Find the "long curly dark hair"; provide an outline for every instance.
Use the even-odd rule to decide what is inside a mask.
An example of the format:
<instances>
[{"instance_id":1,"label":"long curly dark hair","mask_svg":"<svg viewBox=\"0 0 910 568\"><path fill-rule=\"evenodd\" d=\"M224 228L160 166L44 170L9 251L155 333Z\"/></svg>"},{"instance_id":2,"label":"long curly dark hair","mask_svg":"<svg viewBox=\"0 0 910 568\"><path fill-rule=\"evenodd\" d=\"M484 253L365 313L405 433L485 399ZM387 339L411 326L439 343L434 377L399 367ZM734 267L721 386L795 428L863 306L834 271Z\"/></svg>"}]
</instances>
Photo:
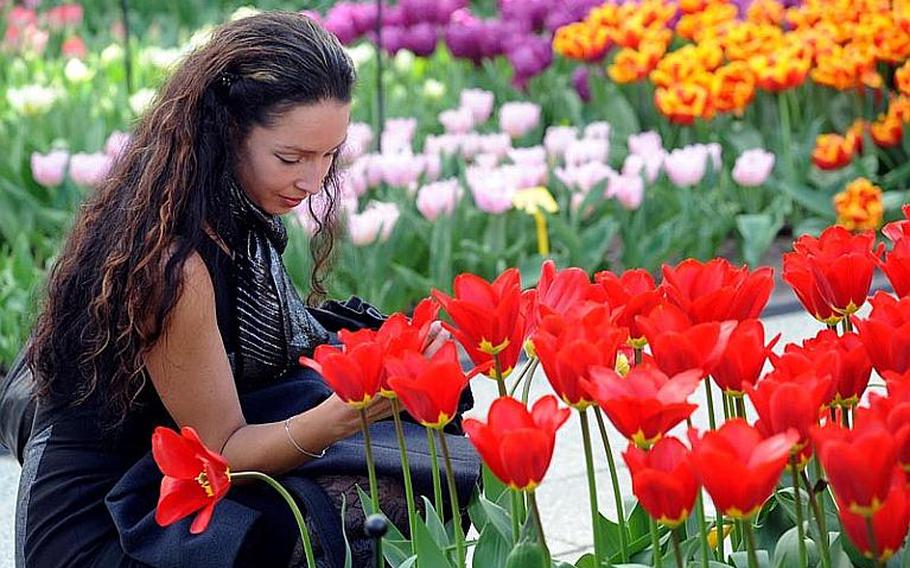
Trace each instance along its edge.
<instances>
[{"instance_id":1,"label":"long curly dark hair","mask_svg":"<svg viewBox=\"0 0 910 568\"><path fill-rule=\"evenodd\" d=\"M28 357L39 395L72 405L82 404L94 393L103 393L106 423L122 424L146 382L142 356L159 340L182 288L181 271L187 258L207 238L205 226L225 235L235 220L224 214L224 171L232 167L236 149L255 125L270 126L280 115L296 105L331 100L350 102L355 76L354 66L337 39L309 18L297 13L271 12L241 19L217 29L208 43L190 54L160 90L155 102L136 127L132 140L113 168L109 178L83 206L48 280L46 302L37 320ZM334 214L338 183L334 164L326 177L324 207L309 212L318 221L310 245L313 266L308 300L312 302L324 296L323 277L333 246Z\"/></svg>"}]
</instances>

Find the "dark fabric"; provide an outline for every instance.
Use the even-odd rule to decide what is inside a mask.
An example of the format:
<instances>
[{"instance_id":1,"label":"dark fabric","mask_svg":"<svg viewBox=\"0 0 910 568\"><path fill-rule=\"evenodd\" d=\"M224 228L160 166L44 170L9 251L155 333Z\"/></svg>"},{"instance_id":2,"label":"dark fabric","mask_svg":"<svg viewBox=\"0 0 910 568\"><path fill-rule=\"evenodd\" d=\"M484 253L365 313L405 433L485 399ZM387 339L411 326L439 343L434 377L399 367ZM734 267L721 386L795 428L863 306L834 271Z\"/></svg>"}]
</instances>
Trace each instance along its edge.
<instances>
[{"instance_id":1,"label":"dark fabric","mask_svg":"<svg viewBox=\"0 0 910 568\"><path fill-rule=\"evenodd\" d=\"M287 243L287 233L282 221L278 216L269 215L252 202L231 175L225 174L224 181L228 190L230 214L236 219L236 234L221 235L234 253L235 273L235 314L238 352L235 363L237 369L247 382L263 383L298 365L300 355L310 355L318 344L328 342L327 332L306 309L287 273L281 258Z\"/></svg>"},{"instance_id":2,"label":"dark fabric","mask_svg":"<svg viewBox=\"0 0 910 568\"><path fill-rule=\"evenodd\" d=\"M35 403L33 397L33 387L32 374L25 362L26 347L19 353L5 377L0 377L0 448L7 448L21 464L24 456L24 450L30 434L35 413Z\"/></svg>"}]
</instances>

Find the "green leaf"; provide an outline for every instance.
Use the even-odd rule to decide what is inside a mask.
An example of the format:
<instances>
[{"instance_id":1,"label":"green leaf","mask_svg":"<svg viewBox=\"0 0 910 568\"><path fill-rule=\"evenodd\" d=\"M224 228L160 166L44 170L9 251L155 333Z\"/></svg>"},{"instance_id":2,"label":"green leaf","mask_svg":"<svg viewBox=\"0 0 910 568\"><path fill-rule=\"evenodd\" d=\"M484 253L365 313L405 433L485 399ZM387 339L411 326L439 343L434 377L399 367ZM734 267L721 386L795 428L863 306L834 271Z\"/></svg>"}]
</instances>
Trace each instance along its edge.
<instances>
[{"instance_id":1,"label":"green leaf","mask_svg":"<svg viewBox=\"0 0 910 568\"><path fill-rule=\"evenodd\" d=\"M771 245L783 224L782 220L775 222L771 215L765 214L742 214L736 216L736 227L742 238L741 248L743 259L752 267L758 266L765 253Z\"/></svg>"},{"instance_id":2,"label":"green leaf","mask_svg":"<svg viewBox=\"0 0 910 568\"><path fill-rule=\"evenodd\" d=\"M577 560L575 564L576 568L598 568L595 559L594 555L590 553L586 553Z\"/></svg>"},{"instance_id":3,"label":"green leaf","mask_svg":"<svg viewBox=\"0 0 910 568\"><path fill-rule=\"evenodd\" d=\"M492 567L504 565L511 549L510 543L506 541L494 526L488 524L481 532L473 553L473 565L479 567L488 566Z\"/></svg>"},{"instance_id":4,"label":"green leaf","mask_svg":"<svg viewBox=\"0 0 910 568\"><path fill-rule=\"evenodd\" d=\"M775 547L773 561L773 568L786 568L799 565L799 539L798 530L795 526L782 535ZM819 560L818 552L814 541L805 537L804 539L807 551L808 566L814 566Z\"/></svg>"},{"instance_id":5,"label":"green leaf","mask_svg":"<svg viewBox=\"0 0 910 568\"><path fill-rule=\"evenodd\" d=\"M511 550L506 560L505 568L545 568L545 559L542 550L537 544L528 542L522 542Z\"/></svg>"},{"instance_id":6,"label":"green leaf","mask_svg":"<svg viewBox=\"0 0 910 568\"><path fill-rule=\"evenodd\" d=\"M823 217L834 220L834 211L830 195L819 190L814 190L796 181L777 180L771 179L768 183L769 186L789 196L797 203L811 212Z\"/></svg>"},{"instance_id":7,"label":"green leaf","mask_svg":"<svg viewBox=\"0 0 910 568\"><path fill-rule=\"evenodd\" d=\"M504 539L512 546L512 526L510 513L498 505L490 501L484 496L479 497L480 504L484 511L488 519Z\"/></svg>"},{"instance_id":8,"label":"green leaf","mask_svg":"<svg viewBox=\"0 0 910 568\"><path fill-rule=\"evenodd\" d=\"M747 568L749 567L747 551L738 551L730 554L729 557L736 568ZM767 550L757 550L756 553L759 568L770 568L771 564Z\"/></svg>"},{"instance_id":9,"label":"green leaf","mask_svg":"<svg viewBox=\"0 0 910 568\"><path fill-rule=\"evenodd\" d=\"M352 568L352 555L345 527L346 523L344 521L346 517L346 499L344 494L342 494L341 515L342 523L341 521L342 531L342 535L344 543L345 553L344 568Z\"/></svg>"},{"instance_id":10,"label":"green leaf","mask_svg":"<svg viewBox=\"0 0 910 568\"><path fill-rule=\"evenodd\" d=\"M439 546L444 548L450 544L448 535L443 523L431 502L425 496L421 496L424 503L425 509L426 525L430 533Z\"/></svg>"},{"instance_id":11,"label":"green leaf","mask_svg":"<svg viewBox=\"0 0 910 568\"><path fill-rule=\"evenodd\" d=\"M499 480L485 464L482 466L483 495L493 502L498 502L500 497L504 492L508 491L508 487Z\"/></svg>"},{"instance_id":12,"label":"green leaf","mask_svg":"<svg viewBox=\"0 0 910 568\"><path fill-rule=\"evenodd\" d=\"M414 540L416 544L417 556L422 566L429 566L443 568L454 568L445 553L435 540L423 520L418 518L414 524L415 531Z\"/></svg>"}]
</instances>

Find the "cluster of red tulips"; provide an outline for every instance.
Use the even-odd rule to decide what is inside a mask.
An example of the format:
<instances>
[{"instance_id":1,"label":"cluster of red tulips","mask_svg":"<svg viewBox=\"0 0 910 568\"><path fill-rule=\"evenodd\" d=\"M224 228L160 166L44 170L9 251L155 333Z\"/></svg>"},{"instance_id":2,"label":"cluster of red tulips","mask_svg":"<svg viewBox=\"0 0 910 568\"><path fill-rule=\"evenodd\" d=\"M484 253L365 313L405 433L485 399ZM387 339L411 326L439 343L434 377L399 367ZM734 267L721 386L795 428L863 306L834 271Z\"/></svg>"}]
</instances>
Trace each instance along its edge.
<instances>
[{"instance_id":1,"label":"cluster of red tulips","mask_svg":"<svg viewBox=\"0 0 910 568\"><path fill-rule=\"evenodd\" d=\"M630 469L634 494L652 519L653 559L663 555L659 531L669 532L679 564L684 566L676 530L693 512L699 514L702 562L725 559L725 543L746 548L750 565L758 565L752 530L753 520L779 484L790 484L796 504L800 564L807 565L808 519L802 519L805 494L822 565L831 566L824 504L835 504L842 528L856 549L874 562L883 563L901 547L910 523L910 496L905 472L910 471L910 300L910 206L904 220L887 225L882 232L895 243L888 253L872 233L854 234L835 226L816 237L802 236L783 260L783 277L808 311L824 325L815 337L771 352L780 337L769 339L759 318L774 286L771 268L735 267L722 258L704 262L689 259L664 268L660 285L645 271L599 272L592 279L579 268L556 269L551 261L544 263L536 288L523 291L518 270L509 268L491 283L471 273L456 277L452 296L436 291L417 306L412 318L394 313L378 331L340 332L340 346L321 345L305 364L319 371L341 399L362 411L378 396L392 399L396 413L400 405L429 430L435 430L448 458L442 429L456 416L460 395L473 375L483 372L498 382L500 396L490 407L486 422L466 418L463 427L491 472L512 490L513 524L530 520L540 529L537 544L550 565L534 495L550 464L556 433L571 414L557 399L580 414L590 481L591 514L598 528L598 510L588 418L591 410L599 425L614 483L622 561L630 561L629 543L613 456L602 415L630 442L622 455ZM177 436L158 433L154 447L164 478L158 520L170 522L202 509L193 529L203 530L214 502L226 493L226 484L213 469L228 470L216 456L190 466L169 466L189 443ZM424 354L431 327L441 307L450 317L445 325L473 362L475 369L464 373L453 340L431 355ZM696 406L687 400L700 385L706 390L710 429L701 433L690 425ZM876 293L867 318L855 314L867 301L875 268L883 269L898 294ZM528 386L539 363L554 392L531 404L527 399ZM610 560L604 533L594 529L595 565ZM883 378L888 390L865 395L873 369ZM712 525L705 520L701 488L711 497L717 513ZM458 563L465 563L463 535L455 522ZM688 421L687 441L674 437L668 431ZM409 475L405 474L410 510L414 511ZM723 422L716 416L715 399L723 407ZM528 361L517 373L522 350ZM524 382L523 397L511 397Z\"/></svg>"}]
</instances>

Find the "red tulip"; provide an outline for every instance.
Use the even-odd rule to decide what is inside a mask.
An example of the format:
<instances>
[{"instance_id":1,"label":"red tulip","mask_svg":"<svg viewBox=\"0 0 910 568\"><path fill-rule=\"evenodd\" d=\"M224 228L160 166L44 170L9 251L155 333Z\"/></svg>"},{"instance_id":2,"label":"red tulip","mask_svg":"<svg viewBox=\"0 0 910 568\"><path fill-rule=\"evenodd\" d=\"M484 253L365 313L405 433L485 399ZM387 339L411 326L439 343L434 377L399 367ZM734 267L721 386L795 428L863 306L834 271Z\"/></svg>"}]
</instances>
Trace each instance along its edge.
<instances>
[{"instance_id":1,"label":"red tulip","mask_svg":"<svg viewBox=\"0 0 910 568\"><path fill-rule=\"evenodd\" d=\"M437 320L439 308L439 304L431 299L425 298L420 301L414 309L413 316L409 320L403 313L395 313L385 320L376 334L376 340L382 345L387 356L395 356L406 350L417 351L422 351L426 344L432 322Z\"/></svg>"},{"instance_id":2,"label":"red tulip","mask_svg":"<svg viewBox=\"0 0 910 568\"><path fill-rule=\"evenodd\" d=\"M886 255L885 260L881 266L883 271L892 285L898 297L904 297L910 294L910 239L905 238L898 241L890 252ZM910 221L902 221L905 223L910 224Z\"/></svg>"},{"instance_id":3,"label":"red tulip","mask_svg":"<svg viewBox=\"0 0 910 568\"><path fill-rule=\"evenodd\" d=\"M859 334L875 369L882 375L889 371L901 374L910 370L910 298L897 299L881 290L872 297L871 302L873 307L867 319L853 318Z\"/></svg>"},{"instance_id":4,"label":"red tulip","mask_svg":"<svg viewBox=\"0 0 910 568\"><path fill-rule=\"evenodd\" d=\"M720 322L707 322L694 325L684 312L675 306L667 303L661 303L646 316L636 316L636 322L645 334L653 357L660 369L667 375L674 375L693 368L701 368L706 374L711 374L720 361L736 323L732 321Z\"/></svg>"},{"instance_id":5,"label":"red tulip","mask_svg":"<svg viewBox=\"0 0 910 568\"><path fill-rule=\"evenodd\" d=\"M793 450L799 453L800 461L804 463L811 456L810 435L811 428L818 423L820 412L825 403L830 381L828 375L820 379L813 371L794 378L776 376L773 372L760 381L756 387L745 385L746 391L758 415L755 427L763 437L768 437L793 430L800 435Z\"/></svg>"},{"instance_id":6,"label":"red tulip","mask_svg":"<svg viewBox=\"0 0 910 568\"><path fill-rule=\"evenodd\" d=\"M688 402L688 398L696 388L703 375L701 369L692 369L670 378L655 368L633 367L627 376L623 377L610 368L602 367L591 370L591 380L580 379L581 385L600 406L617 429L638 447L647 449L663 436L667 431L690 416L697 406Z\"/></svg>"},{"instance_id":7,"label":"red tulip","mask_svg":"<svg viewBox=\"0 0 910 568\"><path fill-rule=\"evenodd\" d=\"M750 272L748 267L735 268L724 258L717 258L704 263L694 259L687 259L672 267L665 264L662 268L664 279L662 285L668 298L688 315L694 323L717 321L753 319L758 317L767 303L773 288L773 270L766 267Z\"/></svg>"},{"instance_id":8,"label":"red tulip","mask_svg":"<svg viewBox=\"0 0 910 568\"><path fill-rule=\"evenodd\" d=\"M341 400L358 409L362 409L369 405L377 394L384 379L383 350L381 345L375 340L376 332L368 329L364 329L353 332L342 330L338 333L344 349L332 345L325 344L317 346L313 359L301 356L300 364L318 372Z\"/></svg>"},{"instance_id":9,"label":"red tulip","mask_svg":"<svg viewBox=\"0 0 910 568\"><path fill-rule=\"evenodd\" d=\"M470 440L494 475L501 481L514 489L532 492L542 480L550 464L554 448L556 431L565 423L570 413L569 409L559 408L555 397L547 395L536 402L530 412L518 401L510 397L501 397L492 403L486 424L471 418L466 418L462 425Z\"/></svg>"},{"instance_id":10,"label":"red tulip","mask_svg":"<svg viewBox=\"0 0 910 568\"><path fill-rule=\"evenodd\" d=\"M902 206L902 211L905 217L905 219L886 224L882 229L882 233L892 241L892 242L897 243L910 233L910 204L906 204Z\"/></svg>"},{"instance_id":11,"label":"red tulip","mask_svg":"<svg viewBox=\"0 0 910 568\"><path fill-rule=\"evenodd\" d=\"M533 293L522 294L518 269L512 268L503 272L493 283L489 283L478 276L468 273L459 274L453 282L454 298L434 289L433 296L442 306L452 319L454 325L445 324L447 328L465 349L476 365L483 365L493 360L494 356L498 356L503 376L507 375L517 362L524 340L530 303L533 299Z\"/></svg>"},{"instance_id":12,"label":"red tulip","mask_svg":"<svg viewBox=\"0 0 910 568\"><path fill-rule=\"evenodd\" d=\"M642 348L647 344L644 333L635 322L635 317L639 315L647 315L653 308L657 306L663 296L663 291L657 288L653 278L649 272L643 269L626 270L620 277L609 271L598 272L594 275L595 281L603 288L605 295L605 299L613 312L613 319L618 326L629 328L630 343L633 347Z\"/></svg>"},{"instance_id":13,"label":"red tulip","mask_svg":"<svg viewBox=\"0 0 910 568\"><path fill-rule=\"evenodd\" d=\"M581 379L589 378L592 369L598 367L615 367L617 354L629 334L627 330L613 326L608 307L589 303L563 315L556 314L545 317L533 337L533 343L548 380L556 393L565 403L581 411L594 402L580 383Z\"/></svg>"},{"instance_id":14,"label":"red tulip","mask_svg":"<svg viewBox=\"0 0 910 568\"><path fill-rule=\"evenodd\" d=\"M851 512L848 507L841 506L840 513L842 527L856 548L867 557L886 561L900 549L910 526L910 501L904 473L895 469L892 473L889 489L881 508L872 515L872 529L875 545L874 551L870 540L865 516Z\"/></svg>"},{"instance_id":15,"label":"red tulip","mask_svg":"<svg viewBox=\"0 0 910 568\"><path fill-rule=\"evenodd\" d=\"M550 314L564 314L577 305L585 301L591 293L591 284L585 271L576 267L570 267L557 271L554 260L547 260L542 264L540 276L536 290L536 300L529 328L530 333L539 323L540 319Z\"/></svg>"},{"instance_id":16,"label":"red tulip","mask_svg":"<svg viewBox=\"0 0 910 568\"><path fill-rule=\"evenodd\" d=\"M857 334L849 332L839 336L836 331L826 329L821 331L812 339L805 340L800 351L811 359L819 363L819 368L832 376L832 404L839 406L855 406L867 388L871 375L872 365L865 347ZM786 349L796 351L796 346L790 345ZM829 353L835 354L833 359L825 356Z\"/></svg>"},{"instance_id":17,"label":"red tulip","mask_svg":"<svg viewBox=\"0 0 910 568\"><path fill-rule=\"evenodd\" d=\"M193 428L183 427L180 434L168 428L156 427L152 437L152 452L154 460L163 474L159 499L155 515L156 522L161 526L167 526L199 511L189 529L192 534L199 534L206 529L211 519L216 504L227 494L231 484L228 464L222 456L206 448Z\"/></svg>"},{"instance_id":18,"label":"red tulip","mask_svg":"<svg viewBox=\"0 0 910 568\"><path fill-rule=\"evenodd\" d=\"M893 471L897 464L897 448L892 436L879 420L856 420L853 430L847 430L836 424L813 428L812 437L818 457L827 474L828 480L836 497L852 513L868 516L880 509L887 496Z\"/></svg>"},{"instance_id":19,"label":"red tulip","mask_svg":"<svg viewBox=\"0 0 910 568\"><path fill-rule=\"evenodd\" d=\"M874 393L870 395L871 410L868 412L884 423L886 427L892 434L897 450L897 459L904 471L910 473L910 382L898 382L891 380L888 385L888 397L882 397ZM857 419L862 419L865 409L859 408L857 412ZM886 381L891 378L886 376Z\"/></svg>"},{"instance_id":20,"label":"red tulip","mask_svg":"<svg viewBox=\"0 0 910 568\"><path fill-rule=\"evenodd\" d=\"M388 383L406 410L420 423L430 428L441 429L451 421L456 414L461 394L472 376L463 372L459 362L456 347L453 342L448 342L429 359L417 352L411 351L404 352L399 358L390 358L386 364L389 371Z\"/></svg>"},{"instance_id":21,"label":"red tulip","mask_svg":"<svg viewBox=\"0 0 910 568\"><path fill-rule=\"evenodd\" d=\"M729 394L736 396L741 396L745 385L754 385L758 379L772 349L780 338L780 333L765 346L765 332L761 320L749 319L740 322L732 332L724 354L712 372L713 379L720 388Z\"/></svg>"},{"instance_id":22,"label":"red tulip","mask_svg":"<svg viewBox=\"0 0 910 568\"><path fill-rule=\"evenodd\" d=\"M726 515L738 519L749 519L757 513L776 485L786 463L791 449L799 438L798 432L791 431L766 438L742 419L736 418L725 422L718 430L706 432L700 439L694 429L688 431L693 450L693 462L700 481L710 495L716 507Z\"/></svg>"},{"instance_id":23,"label":"red tulip","mask_svg":"<svg viewBox=\"0 0 910 568\"><path fill-rule=\"evenodd\" d=\"M658 441L648 452L633 445L629 446L623 456L631 474L633 492L647 513L656 520L672 528L682 524L692 511L699 487L688 449L677 438L667 437Z\"/></svg>"},{"instance_id":24,"label":"red tulip","mask_svg":"<svg viewBox=\"0 0 910 568\"><path fill-rule=\"evenodd\" d=\"M883 250L883 245L874 247L875 233L869 232L854 235L839 225L827 228L818 238L806 234L795 241L794 252L784 254L784 280L793 287L799 299L818 320L829 321L836 315L852 314L862 306L868 296L874 270ZM826 313L826 309L832 310L833 314Z\"/></svg>"}]
</instances>

